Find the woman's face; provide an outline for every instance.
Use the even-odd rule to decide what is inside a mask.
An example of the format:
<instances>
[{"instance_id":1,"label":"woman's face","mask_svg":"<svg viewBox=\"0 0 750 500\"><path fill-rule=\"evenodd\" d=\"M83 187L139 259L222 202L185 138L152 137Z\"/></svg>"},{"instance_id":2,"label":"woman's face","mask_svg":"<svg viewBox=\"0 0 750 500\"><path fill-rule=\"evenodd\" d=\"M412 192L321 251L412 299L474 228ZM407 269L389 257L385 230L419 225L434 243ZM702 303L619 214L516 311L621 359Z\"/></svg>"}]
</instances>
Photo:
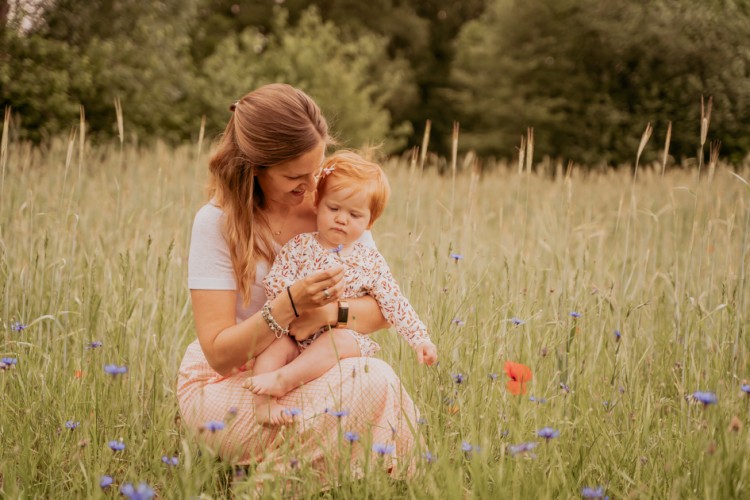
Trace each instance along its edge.
<instances>
[{"instance_id":1,"label":"woman's face","mask_svg":"<svg viewBox=\"0 0 750 500\"><path fill-rule=\"evenodd\" d=\"M324 159L326 143L322 140L314 148L296 158L279 164L264 170L257 174L257 179L266 200L276 204L291 206L299 205L303 200L306 193L314 190L316 186L316 176Z\"/></svg>"}]
</instances>

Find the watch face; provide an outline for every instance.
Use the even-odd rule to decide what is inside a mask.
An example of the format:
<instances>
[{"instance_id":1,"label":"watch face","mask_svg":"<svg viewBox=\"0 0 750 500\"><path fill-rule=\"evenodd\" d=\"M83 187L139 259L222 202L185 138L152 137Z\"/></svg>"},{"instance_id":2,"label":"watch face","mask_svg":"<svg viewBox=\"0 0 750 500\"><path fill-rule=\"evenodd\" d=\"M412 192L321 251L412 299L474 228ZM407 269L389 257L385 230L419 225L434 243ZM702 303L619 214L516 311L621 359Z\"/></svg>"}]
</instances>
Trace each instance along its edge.
<instances>
[{"instance_id":1,"label":"watch face","mask_svg":"<svg viewBox=\"0 0 750 500\"><path fill-rule=\"evenodd\" d=\"M348 322L349 310L348 304L340 301L338 311L338 318L337 324L345 324Z\"/></svg>"}]
</instances>

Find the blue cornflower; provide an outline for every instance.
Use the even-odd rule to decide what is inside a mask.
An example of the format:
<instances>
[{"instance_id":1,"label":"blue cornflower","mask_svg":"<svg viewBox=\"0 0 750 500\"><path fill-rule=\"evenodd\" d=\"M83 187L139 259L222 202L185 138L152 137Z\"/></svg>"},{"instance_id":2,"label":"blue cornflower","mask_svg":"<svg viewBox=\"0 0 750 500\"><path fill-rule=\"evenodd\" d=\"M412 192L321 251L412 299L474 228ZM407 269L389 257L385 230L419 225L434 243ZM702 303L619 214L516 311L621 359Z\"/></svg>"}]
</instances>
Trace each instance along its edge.
<instances>
[{"instance_id":1,"label":"blue cornflower","mask_svg":"<svg viewBox=\"0 0 750 500\"><path fill-rule=\"evenodd\" d=\"M428 462L426 463L433 463L437 458L437 456L433 454L429 451L426 451L423 455L424 459Z\"/></svg>"},{"instance_id":2,"label":"blue cornflower","mask_svg":"<svg viewBox=\"0 0 750 500\"><path fill-rule=\"evenodd\" d=\"M417 424L422 425L427 425L428 422L426 418L422 417L421 417L417 419Z\"/></svg>"},{"instance_id":3,"label":"blue cornflower","mask_svg":"<svg viewBox=\"0 0 750 500\"><path fill-rule=\"evenodd\" d=\"M343 250L344 246L343 244L340 244L335 247L329 250L329 252L333 253L338 254Z\"/></svg>"},{"instance_id":4,"label":"blue cornflower","mask_svg":"<svg viewBox=\"0 0 750 500\"><path fill-rule=\"evenodd\" d=\"M521 325L525 323L525 321L516 317L513 317L509 320L515 325Z\"/></svg>"},{"instance_id":5,"label":"blue cornflower","mask_svg":"<svg viewBox=\"0 0 750 500\"><path fill-rule=\"evenodd\" d=\"M121 451L125 449L126 445L121 441L116 440L112 440L108 442L108 446L114 451Z\"/></svg>"},{"instance_id":6,"label":"blue cornflower","mask_svg":"<svg viewBox=\"0 0 750 500\"><path fill-rule=\"evenodd\" d=\"M621 339L621 332L618 330L614 330L614 332L615 340L618 341Z\"/></svg>"},{"instance_id":7,"label":"blue cornflower","mask_svg":"<svg viewBox=\"0 0 750 500\"><path fill-rule=\"evenodd\" d=\"M577 312L573 311L569 313L570 316L574 318L578 318L581 317L581 314Z\"/></svg>"},{"instance_id":8,"label":"blue cornflower","mask_svg":"<svg viewBox=\"0 0 750 500\"><path fill-rule=\"evenodd\" d=\"M493 382L496 381L498 376L497 373L490 373L488 376Z\"/></svg>"},{"instance_id":9,"label":"blue cornflower","mask_svg":"<svg viewBox=\"0 0 750 500\"><path fill-rule=\"evenodd\" d=\"M395 450L395 444L386 444L376 443L372 445L372 450L377 453L381 456L388 455L392 454Z\"/></svg>"},{"instance_id":10,"label":"blue cornflower","mask_svg":"<svg viewBox=\"0 0 750 500\"><path fill-rule=\"evenodd\" d=\"M593 488L589 487L584 487L581 492L582 498L604 498L604 491L602 487Z\"/></svg>"},{"instance_id":11,"label":"blue cornflower","mask_svg":"<svg viewBox=\"0 0 750 500\"><path fill-rule=\"evenodd\" d=\"M285 414L286 414L293 417L296 416L300 415L302 412L302 410L298 408L289 408L283 410Z\"/></svg>"},{"instance_id":12,"label":"blue cornflower","mask_svg":"<svg viewBox=\"0 0 750 500\"><path fill-rule=\"evenodd\" d=\"M65 423L65 427L70 430L73 430L79 427L80 426L80 422L70 420Z\"/></svg>"},{"instance_id":13,"label":"blue cornflower","mask_svg":"<svg viewBox=\"0 0 750 500\"><path fill-rule=\"evenodd\" d=\"M17 332L24 331L27 327L28 326L17 321L12 323L11 327L12 331Z\"/></svg>"},{"instance_id":14,"label":"blue cornflower","mask_svg":"<svg viewBox=\"0 0 750 500\"><path fill-rule=\"evenodd\" d=\"M559 436L560 432L559 431L549 427L545 427L538 430L537 435L549 441L549 440Z\"/></svg>"},{"instance_id":15,"label":"blue cornflower","mask_svg":"<svg viewBox=\"0 0 750 500\"><path fill-rule=\"evenodd\" d=\"M128 370L126 366L120 366L113 364L106 364L104 367L104 371L109 374L113 376L117 376L118 375L127 373Z\"/></svg>"},{"instance_id":16,"label":"blue cornflower","mask_svg":"<svg viewBox=\"0 0 750 500\"><path fill-rule=\"evenodd\" d=\"M145 483L140 483L136 488L130 483L126 483L120 488L120 492L130 500L148 500L154 497L155 493L153 489Z\"/></svg>"},{"instance_id":17,"label":"blue cornflower","mask_svg":"<svg viewBox=\"0 0 750 500\"><path fill-rule=\"evenodd\" d=\"M104 476L101 476L99 484L102 489L105 489L110 487L113 483L113 479L111 476L107 475L102 475Z\"/></svg>"},{"instance_id":18,"label":"blue cornflower","mask_svg":"<svg viewBox=\"0 0 750 500\"><path fill-rule=\"evenodd\" d=\"M465 325L465 322L459 318L457 318L457 317L453 319L451 323L456 325L460 327Z\"/></svg>"},{"instance_id":19,"label":"blue cornflower","mask_svg":"<svg viewBox=\"0 0 750 500\"><path fill-rule=\"evenodd\" d=\"M741 386L741 390L747 394L749 397L750 395L750 384L742 384Z\"/></svg>"},{"instance_id":20,"label":"blue cornflower","mask_svg":"<svg viewBox=\"0 0 750 500\"><path fill-rule=\"evenodd\" d=\"M473 451L478 452L480 451L480 447L476 445L473 445L466 441L462 441L461 450L466 453L469 453Z\"/></svg>"},{"instance_id":21,"label":"blue cornflower","mask_svg":"<svg viewBox=\"0 0 750 500\"><path fill-rule=\"evenodd\" d=\"M17 358L3 357L0 361L0 370L5 370L17 364Z\"/></svg>"},{"instance_id":22,"label":"blue cornflower","mask_svg":"<svg viewBox=\"0 0 750 500\"><path fill-rule=\"evenodd\" d=\"M717 397L715 393L709 392L696 391L692 394L693 399L702 403L706 406L717 403Z\"/></svg>"},{"instance_id":23,"label":"blue cornflower","mask_svg":"<svg viewBox=\"0 0 750 500\"><path fill-rule=\"evenodd\" d=\"M216 432L221 430L225 428L225 426L224 422L220 421L210 421L206 423L205 423L203 427L206 430L213 432L211 433Z\"/></svg>"},{"instance_id":24,"label":"blue cornflower","mask_svg":"<svg viewBox=\"0 0 750 500\"><path fill-rule=\"evenodd\" d=\"M570 389L568 385L563 382L560 382L560 388L567 393L571 392L570 391Z\"/></svg>"},{"instance_id":25,"label":"blue cornflower","mask_svg":"<svg viewBox=\"0 0 750 500\"><path fill-rule=\"evenodd\" d=\"M464 382L465 378L465 377L462 373L458 373L456 374L452 374L452 376L454 380L455 383L460 385L461 384Z\"/></svg>"},{"instance_id":26,"label":"blue cornflower","mask_svg":"<svg viewBox=\"0 0 750 500\"><path fill-rule=\"evenodd\" d=\"M344 409L337 411L331 410L327 408L326 407L325 412L332 416L339 418L345 417L345 416L349 415L350 411L345 409Z\"/></svg>"},{"instance_id":27,"label":"blue cornflower","mask_svg":"<svg viewBox=\"0 0 750 500\"><path fill-rule=\"evenodd\" d=\"M296 458L291 458L289 464L292 469L295 469L299 467L299 460Z\"/></svg>"},{"instance_id":28,"label":"blue cornflower","mask_svg":"<svg viewBox=\"0 0 750 500\"><path fill-rule=\"evenodd\" d=\"M179 464L179 460L177 456L169 457L165 455L166 456L162 456L161 461L168 466L176 466Z\"/></svg>"},{"instance_id":29,"label":"blue cornflower","mask_svg":"<svg viewBox=\"0 0 750 500\"><path fill-rule=\"evenodd\" d=\"M87 349L96 349L100 347L102 347L103 343L102 341L95 341L88 343L86 346Z\"/></svg>"},{"instance_id":30,"label":"blue cornflower","mask_svg":"<svg viewBox=\"0 0 750 500\"><path fill-rule=\"evenodd\" d=\"M348 442L353 443L357 441L359 441L360 437L358 433L354 432L346 432L345 434L345 438Z\"/></svg>"},{"instance_id":31,"label":"blue cornflower","mask_svg":"<svg viewBox=\"0 0 750 500\"><path fill-rule=\"evenodd\" d=\"M537 447L539 443L535 442L528 442L515 445L509 445L508 449L512 456L525 453Z\"/></svg>"},{"instance_id":32,"label":"blue cornflower","mask_svg":"<svg viewBox=\"0 0 750 500\"><path fill-rule=\"evenodd\" d=\"M462 254L454 253L450 253L450 258L454 259L454 262L458 262L458 261L463 259L464 258Z\"/></svg>"},{"instance_id":33,"label":"blue cornflower","mask_svg":"<svg viewBox=\"0 0 750 500\"><path fill-rule=\"evenodd\" d=\"M547 402L548 401L544 398L537 398L532 395L533 396L529 396L529 400L533 402L535 402L539 404L543 404Z\"/></svg>"}]
</instances>

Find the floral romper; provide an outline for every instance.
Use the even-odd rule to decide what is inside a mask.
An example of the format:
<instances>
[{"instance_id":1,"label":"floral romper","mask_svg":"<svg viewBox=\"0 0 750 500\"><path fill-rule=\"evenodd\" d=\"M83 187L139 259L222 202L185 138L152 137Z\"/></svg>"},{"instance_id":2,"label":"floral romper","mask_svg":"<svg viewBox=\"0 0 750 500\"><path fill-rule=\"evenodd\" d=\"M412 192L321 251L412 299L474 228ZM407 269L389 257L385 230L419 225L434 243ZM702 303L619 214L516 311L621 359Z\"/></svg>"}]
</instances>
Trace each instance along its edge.
<instances>
[{"instance_id":1,"label":"floral romper","mask_svg":"<svg viewBox=\"0 0 750 500\"><path fill-rule=\"evenodd\" d=\"M341 265L345 266L345 288L342 298L353 298L369 295L376 299L384 317L413 348L430 341L425 325L418 317L414 309L401 292L385 260L377 250L357 241L349 255L341 255L335 251L324 249L317 239L317 232L300 234L292 239L281 249L264 281L266 296L271 299L284 292L286 287L314 272ZM358 343L362 356L371 356L380 350L380 346L367 335L348 330ZM311 338L298 342L300 349L304 349L329 328L324 327Z\"/></svg>"}]
</instances>

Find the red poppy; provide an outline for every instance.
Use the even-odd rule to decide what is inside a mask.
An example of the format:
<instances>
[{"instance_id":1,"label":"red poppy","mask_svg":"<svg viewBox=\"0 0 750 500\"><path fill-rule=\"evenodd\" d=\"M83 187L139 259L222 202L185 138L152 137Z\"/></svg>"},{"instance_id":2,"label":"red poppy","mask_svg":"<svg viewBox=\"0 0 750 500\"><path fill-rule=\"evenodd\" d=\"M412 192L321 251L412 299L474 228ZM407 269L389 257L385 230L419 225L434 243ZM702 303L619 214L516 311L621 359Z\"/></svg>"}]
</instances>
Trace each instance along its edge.
<instances>
[{"instance_id":1,"label":"red poppy","mask_svg":"<svg viewBox=\"0 0 750 500\"><path fill-rule=\"evenodd\" d=\"M80 379L83 375L83 372L80 370L76 370L74 375L76 379Z\"/></svg>"},{"instance_id":2,"label":"red poppy","mask_svg":"<svg viewBox=\"0 0 750 500\"><path fill-rule=\"evenodd\" d=\"M528 366L518 363L507 361L505 365L505 371L507 375L511 380L507 382L506 387L508 391L514 395L525 394L527 393L526 382L532 380L533 376L531 370Z\"/></svg>"}]
</instances>

